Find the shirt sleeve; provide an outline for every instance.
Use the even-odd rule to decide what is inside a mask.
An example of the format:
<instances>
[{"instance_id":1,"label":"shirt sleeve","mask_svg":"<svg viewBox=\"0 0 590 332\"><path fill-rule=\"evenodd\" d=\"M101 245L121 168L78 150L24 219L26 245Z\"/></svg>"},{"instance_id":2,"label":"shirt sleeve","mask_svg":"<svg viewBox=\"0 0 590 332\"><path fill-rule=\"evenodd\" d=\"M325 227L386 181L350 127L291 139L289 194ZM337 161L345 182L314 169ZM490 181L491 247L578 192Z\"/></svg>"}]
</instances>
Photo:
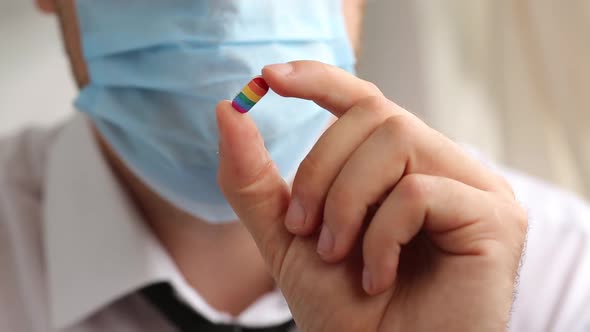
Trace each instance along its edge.
<instances>
[{"instance_id":1,"label":"shirt sleeve","mask_svg":"<svg viewBox=\"0 0 590 332\"><path fill-rule=\"evenodd\" d=\"M513 186L519 201L529 212L529 229L518 282L510 327L510 331L590 331L590 208L588 203L570 193L561 190L533 178L512 172L506 172L506 177Z\"/></svg>"}]
</instances>

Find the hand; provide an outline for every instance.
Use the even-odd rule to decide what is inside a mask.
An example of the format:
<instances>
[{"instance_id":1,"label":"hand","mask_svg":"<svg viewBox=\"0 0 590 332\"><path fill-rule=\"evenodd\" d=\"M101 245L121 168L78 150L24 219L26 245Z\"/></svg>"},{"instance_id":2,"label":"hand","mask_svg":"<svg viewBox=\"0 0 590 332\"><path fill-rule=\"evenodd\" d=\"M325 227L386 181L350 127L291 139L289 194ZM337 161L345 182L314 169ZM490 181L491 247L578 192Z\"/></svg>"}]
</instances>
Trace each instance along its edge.
<instances>
[{"instance_id":1,"label":"hand","mask_svg":"<svg viewBox=\"0 0 590 332\"><path fill-rule=\"evenodd\" d=\"M508 322L516 276L527 227L527 218L505 181L468 156L454 143L384 97L375 86L334 67L316 62L302 61L263 69L263 76L273 90L282 96L311 99L339 118L323 135L298 169L291 191L277 171L251 118L235 112L228 102L221 102L217 109L220 143L219 183L228 200L255 240L289 306L300 329L309 331L504 331Z\"/></svg>"}]
</instances>

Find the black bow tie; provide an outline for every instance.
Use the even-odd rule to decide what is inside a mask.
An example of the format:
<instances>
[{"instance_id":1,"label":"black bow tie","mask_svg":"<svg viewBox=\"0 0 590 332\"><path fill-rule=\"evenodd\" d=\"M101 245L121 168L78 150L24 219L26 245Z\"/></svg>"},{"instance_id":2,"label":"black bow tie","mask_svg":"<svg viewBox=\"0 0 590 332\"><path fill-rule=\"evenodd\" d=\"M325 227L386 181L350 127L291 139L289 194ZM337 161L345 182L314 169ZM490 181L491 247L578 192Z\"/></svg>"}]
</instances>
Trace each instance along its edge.
<instances>
[{"instance_id":1,"label":"black bow tie","mask_svg":"<svg viewBox=\"0 0 590 332\"><path fill-rule=\"evenodd\" d=\"M144 297L175 326L182 332L210 331L213 332L287 332L295 326L293 320L278 326L262 328L245 328L235 325L214 324L206 319L176 297L173 289L171 285L167 283L158 283L142 289L141 292Z\"/></svg>"}]
</instances>

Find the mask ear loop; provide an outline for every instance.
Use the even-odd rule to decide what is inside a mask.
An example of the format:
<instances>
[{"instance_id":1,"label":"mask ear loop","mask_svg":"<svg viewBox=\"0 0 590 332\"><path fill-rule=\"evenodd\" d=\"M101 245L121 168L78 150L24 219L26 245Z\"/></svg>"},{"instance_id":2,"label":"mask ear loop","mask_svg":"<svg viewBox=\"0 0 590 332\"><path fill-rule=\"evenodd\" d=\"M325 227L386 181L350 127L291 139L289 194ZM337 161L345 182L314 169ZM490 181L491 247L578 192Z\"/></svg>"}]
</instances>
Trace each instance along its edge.
<instances>
[{"instance_id":1,"label":"mask ear loop","mask_svg":"<svg viewBox=\"0 0 590 332\"><path fill-rule=\"evenodd\" d=\"M66 53L70 61L70 67L78 87L80 89L84 88L89 83L90 79L86 63L82 49L82 43L80 33L75 0L57 0L56 5L56 13L59 19L61 34Z\"/></svg>"}]
</instances>

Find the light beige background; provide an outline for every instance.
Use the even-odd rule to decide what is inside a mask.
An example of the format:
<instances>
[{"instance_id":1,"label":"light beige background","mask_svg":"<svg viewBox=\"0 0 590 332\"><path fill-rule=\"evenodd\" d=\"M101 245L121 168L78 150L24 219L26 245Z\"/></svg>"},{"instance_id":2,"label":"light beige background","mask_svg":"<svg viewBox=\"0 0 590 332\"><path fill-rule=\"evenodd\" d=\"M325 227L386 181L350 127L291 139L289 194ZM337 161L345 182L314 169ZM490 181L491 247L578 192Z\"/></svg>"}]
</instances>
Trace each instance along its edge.
<instances>
[{"instance_id":1,"label":"light beige background","mask_svg":"<svg viewBox=\"0 0 590 332\"><path fill-rule=\"evenodd\" d=\"M361 76L377 83L388 96L455 140L472 144L494 159L583 194L590 192L590 133L588 129L590 94L586 92L590 87L590 39L586 36L590 28L590 1L572 0L564 7L552 0L445 0L370 0L366 18L363 52L359 66ZM55 20L35 11L32 0L0 0L0 136L30 124L47 125L56 122L70 112L75 91L63 53Z\"/></svg>"},{"instance_id":2,"label":"light beige background","mask_svg":"<svg viewBox=\"0 0 590 332\"><path fill-rule=\"evenodd\" d=\"M53 17L42 15L35 10L32 0L0 0L0 135L16 130L26 124L46 125L54 122L70 111L71 100L74 95L74 89L73 84L69 78L69 70L64 59L58 34L57 25Z\"/></svg>"},{"instance_id":3,"label":"light beige background","mask_svg":"<svg viewBox=\"0 0 590 332\"><path fill-rule=\"evenodd\" d=\"M565 3L552 0L414 0L377 0L370 6L365 37L367 50L360 74L378 82L387 95L421 116L429 124L458 141L470 143L493 159L581 194L590 197L590 40L590 2L585 0L572 0Z\"/></svg>"}]
</instances>

